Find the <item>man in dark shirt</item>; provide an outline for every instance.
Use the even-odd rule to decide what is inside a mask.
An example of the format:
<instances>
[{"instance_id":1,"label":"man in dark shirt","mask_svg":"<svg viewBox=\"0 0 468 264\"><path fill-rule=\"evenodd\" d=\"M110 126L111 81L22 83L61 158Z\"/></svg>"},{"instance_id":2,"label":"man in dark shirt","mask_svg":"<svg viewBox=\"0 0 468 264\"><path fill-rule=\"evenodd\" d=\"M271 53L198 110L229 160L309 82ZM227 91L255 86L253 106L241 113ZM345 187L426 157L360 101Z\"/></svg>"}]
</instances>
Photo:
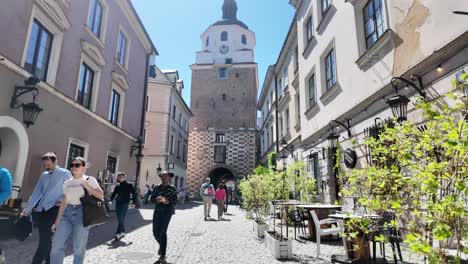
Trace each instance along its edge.
<instances>
[{"instance_id":1,"label":"man in dark shirt","mask_svg":"<svg viewBox=\"0 0 468 264\"><path fill-rule=\"evenodd\" d=\"M125 235L125 220L129 205L131 199L133 201L132 208L134 207L136 200L136 195L134 187L130 184L125 181L126 176L124 172L119 172L117 178L118 183L113 192L111 196L110 201L116 200L116 204L115 206L116 210L116 214L118 221L118 225L115 237L115 240L121 240Z\"/></svg>"},{"instance_id":2,"label":"man in dark shirt","mask_svg":"<svg viewBox=\"0 0 468 264\"><path fill-rule=\"evenodd\" d=\"M166 256L167 240L167 231L169 223L174 212L177 201L177 192L176 188L172 185L170 185L170 178L174 176L173 173L167 172L169 171L165 171L160 175L162 183L154 188L152 195L152 201L156 203L155 209L153 217L153 234L160 246L158 253L160 256L159 263L165 263Z\"/></svg>"}]
</instances>

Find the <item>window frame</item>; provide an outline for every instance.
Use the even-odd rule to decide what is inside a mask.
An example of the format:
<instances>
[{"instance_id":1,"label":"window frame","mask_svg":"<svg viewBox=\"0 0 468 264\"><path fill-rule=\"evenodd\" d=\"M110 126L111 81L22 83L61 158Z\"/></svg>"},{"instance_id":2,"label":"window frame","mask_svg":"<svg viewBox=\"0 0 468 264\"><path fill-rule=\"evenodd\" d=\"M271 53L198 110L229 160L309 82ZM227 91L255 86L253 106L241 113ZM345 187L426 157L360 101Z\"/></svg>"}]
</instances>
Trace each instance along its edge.
<instances>
[{"instance_id":1,"label":"window frame","mask_svg":"<svg viewBox=\"0 0 468 264\"><path fill-rule=\"evenodd\" d=\"M220 38L222 42L223 41L228 41L229 39L228 32L226 31L222 31L221 34Z\"/></svg>"},{"instance_id":2,"label":"window frame","mask_svg":"<svg viewBox=\"0 0 468 264\"><path fill-rule=\"evenodd\" d=\"M71 162L71 159L75 157L71 157L70 156L70 149L71 145L75 145L79 147L84 149L84 153L83 157L84 159L88 159L89 148L89 144L85 142L75 139L70 137L68 141L67 147L66 150L66 157L64 161L65 163L63 168L69 168L69 159Z\"/></svg>"},{"instance_id":3,"label":"window frame","mask_svg":"<svg viewBox=\"0 0 468 264\"><path fill-rule=\"evenodd\" d=\"M98 39L101 39L103 24L105 8L101 1L99 0L90 0L90 7L87 24L86 24L93 33L95 34ZM97 6L101 6L101 11L99 25L98 32L95 31L96 21L96 11Z\"/></svg>"},{"instance_id":4,"label":"window frame","mask_svg":"<svg viewBox=\"0 0 468 264\"><path fill-rule=\"evenodd\" d=\"M90 66L85 62L83 61L80 68L80 73L78 81L78 86L77 95L75 101L82 106L90 110L92 110L92 106L93 96L95 91L94 86L95 88L96 76L96 71ZM80 98L80 92L84 92L85 88L84 86L88 84L88 72L92 72L91 86L89 89L89 100L87 105L84 104L84 95L81 95L81 101ZM84 81L83 79L84 76Z\"/></svg>"},{"instance_id":5,"label":"window frame","mask_svg":"<svg viewBox=\"0 0 468 264\"><path fill-rule=\"evenodd\" d=\"M36 18L34 18L32 23L30 37L27 46L26 56L25 60L24 67L28 72L37 77L42 81L47 81L47 78L52 51L53 48L54 36L50 30ZM38 76L37 73L38 69L37 65L40 52L42 39L44 34L48 37L49 43L49 49L45 52L48 54L43 54L47 57L47 62L42 65L45 67L44 71L43 76ZM31 64L27 63L29 51L31 48L31 40L32 42L31 35L33 32L34 25L38 26L37 36L35 40L34 47L33 60ZM31 65L30 69L25 65Z\"/></svg>"},{"instance_id":6,"label":"window frame","mask_svg":"<svg viewBox=\"0 0 468 264\"><path fill-rule=\"evenodd\" d=\"M174 155L174 143L175 139L174 135L170 135L170 143L169 141L170 147L170 154L173 155Z\"/></svg>"},{"instance_id":7,"label":"window frame","mask_svg":"<svg viewBox=\"0 0 468 264\"><path fill-rule=\"evenodd\" d=\"M111 100L109 112L109 116L108 121L112 123L113 125L118 126L119 126L121 102L122 102L122 95L116 89L112 89L111 94ZM115 95L119 96L118 97L118 101L117 106L118 108L116 113L115 109L115 103L116 105L115 97L116 99Z\"/></svg>"},{"instance_id":8,"label":"window frame","mask_svg":"<svg viewBox=\"0 0 468 264\"><path fill-rule=\"evenodd\" d=\"M242 34L241 39L241 41L243 45L247 45L247 38L245 34Z\"/></svg>"},{"instance_id":9,"label":"window frame","mask_svg":"<svg viewBox=\"0 0 468 264\"><path fill-rule=\"evenodd\" d=\"M306 32L306 44L309 44L312 40L314 36L313 32L314 32L313 24L313 20L312 15L309 15L308 19L306 21L306 29L305 34Z\"/></svg>"},{"instance_id":10,"label":"window frame","mask_svg":"<svg viewBox=\"0 0 468 264\"><path fill-rule=\"evenodd\" d=\"M226 143L226 135L223 133L217 133L215 136L215 143Z\"/></svg>"},{"instance_id":11,"label":"window frame","mask_svg":"<svg viewBox=\"0 0 468 264\"><path fill-rule=\"evenodd\" d=\"M330 0L321 0L320 3L320 10L322 17L324 17L332 3L332 1ZM324 3L326 3L326 8L324 4Z\"/></svg>"},{"instance_id":12,"label":"window frame","mask_svg":"<svg viewBox=\"0 0 468 264\"><path fill-rule=\"evenodd\" d=\"M120 26L118 35L117 40L117 47L115 57L117 64L122 67L124 71L127 71L128 69L129 60L130 56L129 57L131 41L128 34L124 29L122 26ZM124 56L123 60L124 60L122 64L121 60L121 57L119 57L120 51L122 49L121 44L121 37L119 36L122 36L126 43Z\"/></svg>"},{"instance_id":13,"label":"window frame","mask_svg":"<svg viewBox=\"0 0 468 264\"><path fill-rule=\"evenodd\" d=\"M311 107L316 104L317 100L317 96L316 81L316 76L314 72L308 79L308 83L307 81L308 87L308 103L309 107ZM313 80L313 93L311 93L311 80ZM313 97L311 97L311 94L313 94Z\"/></svg>"},{"instance_id":14,"label":"window frame","mask_svg":"<svg viewBox=\"0 0 468 264\"><path fill-rule=\"evenodd\" d=\"M229 72L227 67L222 67L218 69L218 79L220 79L224 80L229 78ZM222 72L225 72L225 75L221 75Z\"/></svg>"},{"instance_id":15,"label":"window frame","mask_svg":"<svg viewBox=\"0 0 468 264\"><path fill-rule=\"evenodd\" d=\"M338 82L337 75L336 53L335 47L333 47L329 50L328 50L324 58L325 70L325 90L327 91L334 87ZM330 72L330 79L328 75L330 66L332 66L332 68Z\"/></svg>"},{"instance_id":16,"label":"window frame","mask_svg":"<svg viewBox=\"0 0 468 264\"><path fill-rule=\"evenodd\" d=\"M226 163L227 155L227 147L225 146L214 146L214 163L220 163L224 164ZM217 155L221 155L221 157L220 159L216 159L220 157ZM222 150L220 154L219 151L219 150Z\"/></svg>"},{"instance_id":17,"label":"window frame","mask_svg":"<svg viewBox=\"0 0 468 264\"><path fill-rule=\"evenodd\" d=\"M362 9L364 39L366 49L370 49L383 35L385 32L387 28L385 16L384 11L384 5L383 0L369 0L364 6ZM367 26L367 21L370 21L372 18L373 22L373 25L374 31L369 34L368 33ZM368 19L366 22L366 14L370 5L372 5L373 15L372 17L368 15L367 14ZM380 8L380 16L381 22L380 26L377 23L377 17L376 13ZM375 33L376 39L371 43L367 42ZM381 2L379 8L375 9L375 2L377 1ZM378 28L381 26L382 30L380 34Z\"/></svg>"}]
</instances>

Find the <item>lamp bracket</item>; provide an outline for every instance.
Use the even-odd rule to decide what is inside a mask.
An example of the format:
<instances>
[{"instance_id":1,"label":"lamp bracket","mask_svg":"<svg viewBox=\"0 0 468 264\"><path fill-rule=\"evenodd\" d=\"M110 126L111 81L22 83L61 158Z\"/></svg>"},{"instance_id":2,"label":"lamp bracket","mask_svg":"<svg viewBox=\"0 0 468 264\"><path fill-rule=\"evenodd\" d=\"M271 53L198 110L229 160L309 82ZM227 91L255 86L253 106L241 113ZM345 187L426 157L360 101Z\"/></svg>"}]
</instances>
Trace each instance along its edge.
<instances>
[{"instance_id":1,"label":"lamp bracket","mask_svg":"<svg viewBox=\"0 0 468 264\"><path fill-rule=\"evenodd\" d=\"M401 77L396 77L392 78L391 83L396 92L398 92L398 81L402 82L407 85L412 87L424 98L426 98L426 93L423 86L421 76L417 75L411 75L409 80L405 78Z\"/></svg>"},{"instance_id":2,"label":"lamp bracket","mask_svg":"<svg viewBox=\"0 0 468 264\"><path fill-rule=\"evenodd\" d=\"M332 133L333 131L333 123L335 123L343 127L347 130L348 136L350 139L352 136L352 134L350 128L350 121L348 118L346 121L347 125L346 125L343 123L337 120L333 120L329 122L331 123L329 124L332 128Z\"/></svg>"},{"instance_id":3,"label":"lamp bracket","mask_svg":"<svg viewBox=\"0 0 468 264\"><path fill-rule=\"evenodd\" d=\"M10 106L12 109L16 109L20 108L23 104L18 101L19 97L20 97L25 94L32 92L33 94L34 100L34 102L36 97L39 93L38 89L36 87L27 85L26 86L18 85L14 87L16 88L15 89L14 94L11 99Z\"/></svg>"}]
</instances>

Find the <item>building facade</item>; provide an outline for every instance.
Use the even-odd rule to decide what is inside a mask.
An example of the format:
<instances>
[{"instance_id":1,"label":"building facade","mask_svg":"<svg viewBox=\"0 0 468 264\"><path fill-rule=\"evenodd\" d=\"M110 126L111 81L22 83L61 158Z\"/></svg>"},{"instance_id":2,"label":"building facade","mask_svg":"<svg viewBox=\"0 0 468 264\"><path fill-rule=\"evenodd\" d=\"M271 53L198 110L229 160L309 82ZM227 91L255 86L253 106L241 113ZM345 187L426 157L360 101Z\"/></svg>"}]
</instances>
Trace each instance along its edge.
<instances>
[{"instance_id":1,"label":"building facade","mask_svg":"<svg viewBox=\"0 0 468 264\"><path fill-rule=\"evenodd\" d=\"M233 182L251 173L255 165L256 147L256 98L258 82L257 65L254 60L254 51L256 43L254 32L250 31L246 25L237 19L237 3L233 0L225 0L223 6L223 18L212 25L201 35L202 45L202 51L197 53L196 63L191 66L192 74L191 107L193 114L190 124L189 141L188 175L189 189L192 196L196 195L201 184L205 178L210 177L215 185L221 181Z\"/></svg>"},{"instance_id":2,"label":"building facade","mask_svg":"<svg viewBox=\"0 0 468 264\"><path fill-rule=\"evenodd\" d=\"M294 149L294 154L284 160L289 163L296 159L305 160L311 176L317 180L319 200L329 202L335 202L339 190L334 171L333 153L327 137L333 133L338 134L341 149L355 152L357 156L357 167L367 166L366 153L363 143L373 128L381 122L393 116L387 100L396 94L391 82L395 77L407 79L419 86L418 79L410 76L421 76L421 89L426 93L426 100L437 100L453 89L450 83L459 73L467 70L468 54L468 26L466 16L456 15L452 11L468 9L468 2L452 0L447 1L425 0L400 1L396 0L357 0L345 1L323 0L290 0L290 4L297 10L291 28L271 77L266 80L281 79L281 58L283 54L294 53L295 45L287 45L291 39L296 39L298 66L297 76L290 72L289 79L297 79L300 103L294 115L300 116L300 140L289 139L281 134L273 140L264 140L263 156L274 150L272 143L284 139L289 144L288 149ZM413 104L420 94L416 90L400 81L397 85L401 88L400 93L408 97L411 101L408 106L408 120L417 124L424 124L421 113L415 109ZM262 91L258 109L267 109L266 92ZM282 143L276 151L288 153ZM278 105L282 105L286 97L280 98ZM275 86L266 84L262 88L267 89ZM260 133L267 136L265 127ZM288 101L291 109L292 101Z\"/></svg>"},{"instance_id":3,"label":"building facade","mask_svg":"<svg viewBox=\"0 0 468 264\"><path fill-rule=\"evenodd\" d=\"M12 171L14 184L22 187L23 197L28 197L42 172L41 157L44 152L55 152L58 157L58 165L67 169L73 157L82 156L92 164L87 173L105 181L111 181L115 172L124 170L134 181L136 173L136 160L130 156L130 148L142 133L144 116L143 106L145 98L148 67L156 52L130 1L91 0L81 1L18 0L10 2L0 10L0 33L5 36L0 47L0 77L1 81L0 112L0 165ZM22 103L26 104L34 101L42 109L35 123L27 128L23 124L24 119ZM20 96L17 103L10 106L17 85L38 89ZM34 74L40 83L30 82L25 85L24 81Z\"/></svg>"},{"instance_id":4,"label":"building facade","mask_svg":"<svg viewBox=\"0 0 468 264\"><path fill-rule=\"evenodd\" d=\"M184 88L184 83L179 77L178 71L174 70L169 70L165 71L155 67L154 74L150 74L148 92L147 96L144 147L144 155L140 177L140 189L147 185L158 184L161 182L158 174L158 170L168 170L173 172L175 176L172 180L172 183L178 190L187 186L187 181L186 177L188 152L188 133L190 119L192 114L182 96L182 92Z\"/></svg>"}]
</instances>

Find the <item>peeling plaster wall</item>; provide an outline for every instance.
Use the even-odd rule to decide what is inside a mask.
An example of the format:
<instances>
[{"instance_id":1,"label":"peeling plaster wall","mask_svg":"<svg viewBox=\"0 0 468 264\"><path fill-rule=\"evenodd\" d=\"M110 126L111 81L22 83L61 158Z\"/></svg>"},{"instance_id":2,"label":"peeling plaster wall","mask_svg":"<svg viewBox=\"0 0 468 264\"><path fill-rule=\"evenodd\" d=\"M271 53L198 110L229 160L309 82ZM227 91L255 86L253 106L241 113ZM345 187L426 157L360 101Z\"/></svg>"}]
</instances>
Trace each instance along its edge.
<instances>
[{"instance_id":1,"label":"peeling plaster wall","mask_svg":"<svg viewBox=\"0 0 468 264\"><path fill-rule=\"evenodd\" d=\"M410 1L406 0L393 0L391 9L393 20L394 29L398 37L394 57L393 76L399 76L411 68L416 65L439 49L447 44L468 30L468 19L466 16L456 15L451 12L457 10L468 10L468 1L452 0L414 0Z\"/></svg>"}]
</instances>

